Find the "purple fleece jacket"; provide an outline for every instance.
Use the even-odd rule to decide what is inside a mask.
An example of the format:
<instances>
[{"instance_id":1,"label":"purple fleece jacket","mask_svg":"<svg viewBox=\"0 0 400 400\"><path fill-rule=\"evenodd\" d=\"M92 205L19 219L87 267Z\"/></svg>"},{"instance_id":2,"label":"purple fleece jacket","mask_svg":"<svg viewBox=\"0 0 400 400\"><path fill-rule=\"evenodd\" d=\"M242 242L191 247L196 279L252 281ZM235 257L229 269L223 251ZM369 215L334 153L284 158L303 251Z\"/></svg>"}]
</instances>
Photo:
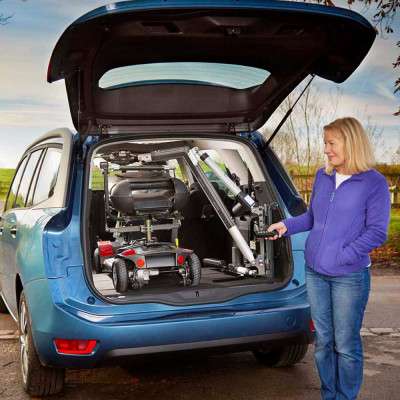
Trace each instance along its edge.
<instances>
[{"instance_id":1,"label":"purple fleece jacket","mask_svg":"<svg viewBox=\"0 0 400 400\"><path fill-rule=\"evenodd\" d=\"M305 248L305 261L309 267L322 274L332 276L340 276L359 271L370 264L369 252L386 241L391 208L390 195L386 178L374 169L352 175L352 177L341 183L339 187L335 190L335 170L332 175L326 173L324 167L317 171L315 179L309 208L307 212L295 217L284 219L284 223L288 229L284 236L288 236L299 232L310 231Z\"/></svg>"}]
</instances>

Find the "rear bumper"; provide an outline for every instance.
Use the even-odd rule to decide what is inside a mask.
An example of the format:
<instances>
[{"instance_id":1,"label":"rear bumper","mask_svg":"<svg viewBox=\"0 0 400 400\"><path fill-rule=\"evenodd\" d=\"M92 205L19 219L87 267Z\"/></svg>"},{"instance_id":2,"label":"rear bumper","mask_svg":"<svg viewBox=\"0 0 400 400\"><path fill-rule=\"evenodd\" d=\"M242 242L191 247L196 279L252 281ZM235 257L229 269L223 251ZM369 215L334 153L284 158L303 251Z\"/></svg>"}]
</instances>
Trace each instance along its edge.
<instances>
[{"instance_id":1,"label":"rear bumper","mask_svg":"<svg viewBox=\"0 0 400 400\"><path fill-rule=\"evenodd\" d=\"M109 359L132 357L167 353L196 352L205 352L209 353L226 352L235 352L251 350L256 348L262 344L265 349L265 345L276 346L291 344L307 344L311 343L313 339L312 335L302 331L295 331L291 332L284 332L253 336L194 342L154 346L130 348L121 348L108 351L103 358L106 363Z\"/></svg>"},{"instance_id":2,"label":"rear bumper","mask_svg":"<svg viewBox=\"0 0 400 400\"><path fill-rule=\"evenodd\" d=\"M33 336L40 360L44 365L69 368L91 368L108 361L126 357L175 352L196 351L239 351L252 349L261 343L275 345L290 343L310 343L314 338L309 328L310 312L305 293L295 297L290 302L286 301L279 306L275 304L270 308L241 311L229 311L197 315L194 313L140 321L134 320L134 315L127 315L124 322L120 317L118 323L104 322L108 319L103 315L86 314L78 310L65 309L54 305L49 294L45 296L45 291L40 286L34 290L31 285L29 291L35 301L29 308L32 318ZM73 339L96 339L98 343L92 355L65 355L57 353L54 343L54 338ZM36 290L41 290L41 297L37 296Z\"/></svg>"}]
</instances>

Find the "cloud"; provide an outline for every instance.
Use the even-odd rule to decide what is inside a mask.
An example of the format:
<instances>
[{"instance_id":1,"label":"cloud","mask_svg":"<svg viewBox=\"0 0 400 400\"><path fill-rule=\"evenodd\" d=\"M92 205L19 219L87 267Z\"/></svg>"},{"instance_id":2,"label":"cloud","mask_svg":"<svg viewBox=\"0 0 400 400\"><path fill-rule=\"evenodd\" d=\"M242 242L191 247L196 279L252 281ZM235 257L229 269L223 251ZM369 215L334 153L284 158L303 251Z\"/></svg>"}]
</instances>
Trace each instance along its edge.
<instances>
[{"instance_id":1,"label":"cloud","mask_svg":"<svg viewBox=\"0 0 400 400\"><path fill-rule=\"evenodd\" d=\"M364 62L372 66L376 66L387 67L387 65L391 65L396 59L399 53L399 49L396 45L398 41L400 36L400 32L396 32L398 33L391 36L382 37L378 36L370 52Z\"/></svg>"},{"instance_id":2,"label":"cloud","mask_svg":"<svg viewBox=\"0 0 400 400\"><path fill-rule=\"evenodd\" d=\"M386 85L375 84L375 91L371 91L367 97L362 93L354 92L347 90L341 91L337 108L336 117L354 116L365 122L368 118L380 128L387 129L391 129L395 128L400 129L400 117L396 117L392 114L397 110L398 104L398 99L384 86ZM323 88L319 88L319 92L318 96L320 100L321 104L330 104L332 101L332 91L328 91Z\"/></svg>"},{"instance_id":3,"label":"cloud","mask_svg":"<svg viewBox=\"0 0 400 400\"><path fill-rule=\"evenodd\" d=\"M54 84L48 84L46 80L47 61L40 51L31 56L24 57L19 49L6 49L4 51L6 55L0 64L0 85L2 89L0 93L0 101L9 100L11 103L21 99L31 99L36 102L61 103L65 101L66 96L63 82L58 82Z\"/></svg>"},{"instance_id":4,"label":"cloud","mask_svg":"<svg viewBox=\"0 0 400 400\"><path fill-rule=\"evenodd\" d=\"M68 0L68 3L64 3L59 0L40 0L39 6L36 1L26 1L2 0L1 10L7 10L7 13L13 15L12 22L13 25L35 26L42 30L51 27L59 26L61 30L73 22L76 19L85 13L110 2L106 0ZM42 23L46 20L46 24ZM9 25L11 27L11 20Z\"/></svg>"},{"instance_id":5,"label":"cloud","mask_svg":"<svg viewBox=\"0 0 400 400\"><path fill-rule=\"evenodd\" d=\"M46 79L47 67L54 46L64 29L77 18L83 14L97 7L109 3L105 0L69 0L67 6L57 0L41 0L39 8L35 1L23 2L13 2L5 0L1 2L1 10L7 9L13 16L12 21L6 26L0 27L1 40L0 45L1 50L0 77L0 128L3 132L6 127L19 127L28 131L34 127L48 129L51 122L53 128L57 126L72 126L64 82L60 81L49 84Z\"/></svg>"},{"instance_id":6,"label":"cloud","mask_svg":"<svg viewBox=\"0 0 400 400\"><path fill-rule=\"evenodd\" d=\"M69 114L69 110L62 106L45 104L30 105L14 103L15 104L10 105L5 109L0 109L0 128L3 132L5 128L14 127L29 128L27 127L47 128L63 126L73 126Z\"/></svg>"},{"instance_id":7,"label":"cloud","mask_svg":"<svg viewBox=\"0 0 400 400\"><path fill-rule=\"evenodd\" d=\"M400 100L400 96L396 96L393 90L391 88L390 89L386 83L379 82L375 85L376 91L376 93L380 95L383 98L390 101L391 103L394 102L399 102Z\"/></svg>"},{"instance_id":8,"label":"cloud","mask_svg":"<svg viewBox=\"0 0 400 400\"><path fill-rule=\"evenodd\" d=\"M10 24L0 27L0 49L1 53L0 72L0 130L4 136L12 136L13 140L0 147L0 160L7 165L15 165L19 152L37 136L48 130L61 126L72 126L64 83L62 80L48 85L46 78L47 67L53 48L62 32L76 19L86 12L110 2L109 0L71 0L64 2L57 0L26 1L4 0L0 2L0 13L5 9L14 15ZM392 115L400 104L400 96L393 95L394 81L400 74L400 68L392 69L392 63L400 52L395 42L400 40L399 18L393 23L397 31L385 39L378 36L367 57L351 77L340 87L343 93L338 111L342 115L356 115L362 119L370 115L373 122L385 129L385 135L395 141L395 132L399 131L400 119ZM331 100L331 92L335 87L334 83L315 78L316 85L320 88L321 99L328 104ZM372 8L364 14L370 21L373 13ZM356 2L353 6L355 10L361 11L363 7ZM347 9L347 0L341 0L339 4Z\"/></svg>"},{"instance_id":9,"label":"cloud","mask_svg":"<svg viewBox=\"0 0 400 400\"><path fill-rule=\"evenodd\" d=\"M392 153L400 146L400 118L392 115L397 109L399 102L387 88L386 84L374 83L366 85L368 87L367 96L363 90L358 90L357 86L351 85L347 86L343 85L335 85L325 80L316 78L313 84L313 93L311 96L312 102L316 102L319 112L314 109L315 113L313 114L313 106L309 106L309 115L321 115L320 119L311 117L310 125L312 133L319 135L322 133L322 126L337 118L351 116L356 117L365 126L375 127L379 130L382 130L382 144L379 148L375 149L377 157L383 162L390 162ZM301 132L305 131L305 125L303 113L300 107L302 99L295 109L292 115L296 130L301 138ZM283 115L282 112L276 111L264 126L271 131L275 129ZM336 102L337 106L336 112L333 112ZM284 124L282 131L287 129ZM297 93L296 97L300 91L298 88Z\"/></svg>"}]
</instances>

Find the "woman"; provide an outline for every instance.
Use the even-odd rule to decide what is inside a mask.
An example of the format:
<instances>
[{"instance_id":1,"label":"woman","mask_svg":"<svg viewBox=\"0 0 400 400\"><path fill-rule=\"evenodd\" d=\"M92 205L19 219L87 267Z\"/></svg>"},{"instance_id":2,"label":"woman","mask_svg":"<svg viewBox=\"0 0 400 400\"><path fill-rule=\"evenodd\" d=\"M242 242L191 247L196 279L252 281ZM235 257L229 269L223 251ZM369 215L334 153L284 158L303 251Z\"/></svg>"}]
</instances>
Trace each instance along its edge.
<instances>
[{"instance_id":1,"label":"woman","mask_svg":"<svg viewBox=\"0 0 400 400\"><path fill-rule=\"evenodd\" d=\"M363 357L360 331L370 288L370 261L369 252L386 241L390 212L390 198L387 181L383 175L373 169L374 159L368 138L361 124L355 118L340 118L324 127L324 151L327 157L326 167L318 170L315 179L309 209L304 214L270 225L269 231L276 229L280 235L275 235L272 239L311 230L306 242L305 254L307 290L316 333L315 360L321 382L321 392L323 400L356 399L361 386L363 374Z\"/></svg>"}]
</instances>

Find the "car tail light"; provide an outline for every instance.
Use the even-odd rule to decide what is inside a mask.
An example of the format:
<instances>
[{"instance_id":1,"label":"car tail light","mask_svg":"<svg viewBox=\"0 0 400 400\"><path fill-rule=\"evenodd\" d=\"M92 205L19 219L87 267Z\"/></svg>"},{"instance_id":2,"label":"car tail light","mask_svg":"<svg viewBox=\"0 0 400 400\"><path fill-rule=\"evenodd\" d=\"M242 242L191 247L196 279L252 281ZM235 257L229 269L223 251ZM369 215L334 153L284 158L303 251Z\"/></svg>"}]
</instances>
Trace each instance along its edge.
<instances>
[{"instance_id":1,"label":"car tail light","mask_svg":"<svg viewBox=\"0 0 400 400\"><path fill-rule=\"evenodd\" d=\"M97 342L96 340L92 340L70 339L55 339L54 341L57 351L62 354L81 355L87 355L91 354L96 346Z\"/></svg>"},{"instance_id":2,"label":"car tail light","mask_svg":"<svg viewBox=\"0 0 400 400\"><path fill-rule=\"evenodd\" d=\"M99 251L99 255L102 257L106 257L113 256L114 254L114 250L112 245L110 241L99 241L98 244Z\"/></svg>"},{"instance_id":3,"label":"car tail light","mask_svg":"<svg viewBox=\"0 0 400 400\"><path fill-rule=\"evenodd\" d=\"M136 251L133 249L127 249L121 252L123 253L120 253L124 256L131 256L136 255Z\"/></svg>"},{"instance_id":4,"label":"car tail light","mask_svg":"<svg viewBox=\"0 0 400 400\"><path fill-rule=\"evenodd\" d=\"M183 265L185 261L185 257L182 255L178 255L177 258L177 264L179 265Z\"/></svg>"},{"instance_id":5,"label":"car tail light","mask_svg":"<svg viewBox=\"0 0 400 400\"><path fill-rule=\"evenodd\" d=\"M142 258L140 258L136 260L136 265L139 269L140 268L144 267L145 264L145 260Z\"/></svg>"},{"instance_id":6,"label":"car tail light","mask_svg":"<svg viewBox=\"0 0 400 400\"><path fill-rule=\"evenodd\" d=\"M309 324L309 328L312 333L315 333L316 329L315 331L315 326L313 321L314 320L310 319Z\"/></svg>"}]
</instances>

